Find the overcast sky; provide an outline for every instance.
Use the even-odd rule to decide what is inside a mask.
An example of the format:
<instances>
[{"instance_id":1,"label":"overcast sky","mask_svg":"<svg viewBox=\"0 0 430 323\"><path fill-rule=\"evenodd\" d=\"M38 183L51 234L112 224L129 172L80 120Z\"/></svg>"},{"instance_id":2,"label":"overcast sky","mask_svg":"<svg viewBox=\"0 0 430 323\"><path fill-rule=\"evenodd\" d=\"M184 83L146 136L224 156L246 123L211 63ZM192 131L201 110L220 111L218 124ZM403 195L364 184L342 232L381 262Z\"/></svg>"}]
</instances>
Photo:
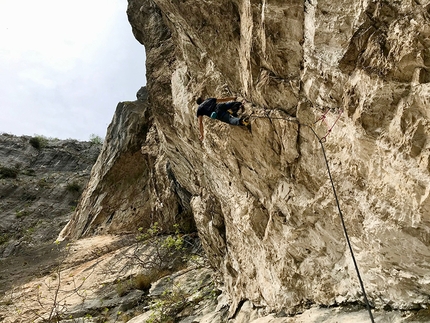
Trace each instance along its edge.
<instances>
[{"instance_id":1,"label":"overcast sky","mask_svg":"<svg viewBox=\"0 0 430 323\"><path fill-rule=\"evenodd\" d=\"M63 139L71 138L88 141L91 134L105 137L107 127L111 121L118 101L135 101L138 89L145 84L145 51L143 46L134 39L126 14L127 0L1 0L0 1L0 132L18 135L40 135Z\"/></svg>"}]
</instances>

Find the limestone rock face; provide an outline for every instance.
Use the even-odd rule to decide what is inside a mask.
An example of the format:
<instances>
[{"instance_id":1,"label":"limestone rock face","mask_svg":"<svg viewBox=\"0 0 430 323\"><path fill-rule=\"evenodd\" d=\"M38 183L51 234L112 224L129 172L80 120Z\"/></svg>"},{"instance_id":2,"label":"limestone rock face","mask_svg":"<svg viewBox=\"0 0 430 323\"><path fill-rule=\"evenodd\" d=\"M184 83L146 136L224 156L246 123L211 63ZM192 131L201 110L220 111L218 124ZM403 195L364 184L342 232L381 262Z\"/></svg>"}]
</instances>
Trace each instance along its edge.
<instances>
[{"instance_id":1,"label":"limestone rock face","mask_svg":"<svg viewBox=\"0 0 430 323\"><path fill-rule=\"evenodd\" d=\"M147 109L136 103L119 104L124 111L115 115L104 150L74 219L69 224L69 236L128 229L141 222L150 223L154 212L167 223L174 221L180 205L191 208L205 249L213 265L223 277L225 293L230 297L231 315L245 299L268 309L295 313L312 304L335 305L362 301L362 295L340 221L319 140L323 142L353 248L370 301L376 308L416 309L429 306L430 284L430 175L429 106L430 84L430 1L294 0L273 1L267 0L129 0L128 16L137 40L145 45L147 56ZM199 142L194 98L201 95L207 97L237 96L247 100L246 111L253 114L252 131L205 118L205 141ZM152 137L158 150L146 151ZM137 120L137 130L127 125ZM156 180L160 186L155 189L150 180ZM170 187L178 187L184 198ZM141 132L139 122L148 124ZM166 175L167 163L171 180Z\"/></svg>"},{"instance_id":2,"label":"limestone rock face","mask_svg":"<svg viewBox=\"0 0 430 323\"><path fill-rule=\"evenodd\" d=\"M194 227L189 204L190 194L179 185L174 176L169 162L160 148L160 139L153 122L145 89L140 89L137 101L119 103L112 122L109 126L105 142L99 157L92 170L91 178L82 196L76 211L69 222L60 235L61 238L67 237L72 238L105 232L110 233L122 233L127 232L138 233L137 228L146 229L156 221L166 232L175 223L181 224L187 228Z\"/></svg>"}]
</instances>

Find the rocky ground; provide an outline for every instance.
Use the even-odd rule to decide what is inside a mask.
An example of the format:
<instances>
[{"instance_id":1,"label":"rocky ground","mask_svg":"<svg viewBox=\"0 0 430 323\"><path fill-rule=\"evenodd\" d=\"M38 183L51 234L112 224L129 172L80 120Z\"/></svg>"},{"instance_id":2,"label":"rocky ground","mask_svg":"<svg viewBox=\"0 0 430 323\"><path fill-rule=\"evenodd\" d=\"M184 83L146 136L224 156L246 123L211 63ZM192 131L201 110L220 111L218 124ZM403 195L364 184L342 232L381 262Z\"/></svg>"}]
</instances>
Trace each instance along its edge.
<instances>
[{"instance_id":1,"label":"rocky ground","mask_svg":"<svg viewBox=\"0 0 430 323\"><path fill-rule=\"evenodd\" d=\"M142 242L134 236L100 236L84 239L68 244L64 243L54 246L57 251L56 256L49 270L43 275L33 275L26 284L16 284L0 298L0 321L6 323L31 322L61 322L65 323L88 322L171 322L176 321L191 322L195 318L204 316L215 311L217 306L217 298L220 293L214 283L214 274L200 253L199 240L192 236L172 235L168 236L155 236ZM181 256L178 262L172 261L176 256ZM216 315L226 315L225 309ZM156 259L150 255L157 255ZM174 244L168 245L173 240Z\"/></svg>"}]
</instances>

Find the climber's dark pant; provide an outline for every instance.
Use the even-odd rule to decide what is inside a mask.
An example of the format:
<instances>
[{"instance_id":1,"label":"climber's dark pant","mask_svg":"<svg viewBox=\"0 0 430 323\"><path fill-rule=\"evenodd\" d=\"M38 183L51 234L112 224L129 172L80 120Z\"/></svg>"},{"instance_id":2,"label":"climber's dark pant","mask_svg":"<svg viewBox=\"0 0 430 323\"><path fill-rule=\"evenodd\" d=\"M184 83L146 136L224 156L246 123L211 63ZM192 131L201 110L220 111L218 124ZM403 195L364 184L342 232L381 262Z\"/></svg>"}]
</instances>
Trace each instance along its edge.
<instances>
[{"instance_id":1,"label":"climber's dark pant","mask_svg":"<svg viewBox=\"0 0 430 323\"><path fill-rule=\"evenodd\" d=\"M240 125L240 119L236 117L234 117L230 114L227 112L223 112L217 116L217 119L232 125Z\"/></svg>"},{"instance_id":2,"label":"climber's dark pant","mask_svg":"<svg viewBox=\"0 0 430 323\"><path fill-rule=\"evenodd\" d=\"M217 104L216 110L217 114L217 119L232 125L240 125L240 120L237 116L237 113L240 108L242 104L239 102L231 102L227 103ZM232 113L232 114L226 111L231 109Z\"/></svg>"},{"instance_id":3,"label":"climber's dark pant","mask_svg":"<svg viewBox=\"0 0 430 323\"><path fill-rule=\"evenodd\" d=\"M237 113L240 108L241 108L242 104L241 102L233 101L235 102L231 102L225 103L217 104L216 109L218 114L219 111L220 113L225 112L228 110L231 110L232 112L231 114L236 117L237 117Z\"/></svg>"}]
</instances>

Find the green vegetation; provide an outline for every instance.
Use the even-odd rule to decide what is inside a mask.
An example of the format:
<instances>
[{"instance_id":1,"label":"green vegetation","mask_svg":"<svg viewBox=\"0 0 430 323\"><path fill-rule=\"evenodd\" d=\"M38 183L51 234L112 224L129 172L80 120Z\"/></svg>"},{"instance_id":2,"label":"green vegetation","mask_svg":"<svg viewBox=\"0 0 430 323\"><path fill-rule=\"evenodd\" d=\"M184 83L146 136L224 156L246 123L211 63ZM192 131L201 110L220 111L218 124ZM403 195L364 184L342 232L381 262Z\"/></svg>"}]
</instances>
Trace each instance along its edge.
<instances>
[{"instance_id":1,"label":"green vegetation","mask_svg":"<svg viewBox=\"0 0 430 323\"><path fill-rule=\"evenodd\" d=\"M99 145L103 144L103 140L104 141L100 136L93 134L90 135L90 140L91 144L95 145Z\"/></svg>"},{"instance_id":2,"label":"green vegetation","mask_svg":"<svg viewBox=\"0 0 430 323\"><path fill-rule=\"evenodd\" d=\"M179 224L174 224L173 227L175 230L174 234L166 236L162 242L161 241L161 246L167 249L181 250L183 246L183 240L181 232L180 234ZM137 237L137 241L147 241L153 239L158 236L162 234L162 229L157 221L148 228L146 232L140 233ZM144 231L143 230L142 226L137 230L140 232Z\"/></svg>"},{"instance_id":3,"label":"green vegetation","mask_svg":"<svg viewBox=\"0 0 430 323\"><path fill-rule=\"evenodd\" d=\"M173 225L174 233L166 235L165 232L158 222L155 222L146 230L139 228L137 237L137 243L131 259L133 266L137 265L142 268L142 272L132 277L122 280L116 281L115 289L119 296L124 296L132 290L138 289L144 291L149 291L153 283L162 279L170 280L167 276L184 268L193 257L198 257L190 250L195 250L196 245L193 244L192 234L182 234L178 224ZM160 297L150 303L150 307L153 312L147 322L158 323L174 322L174 317L187 307L192 307L196 304L195 300L205 298L212 297L214 288L213 286L205 287L201 297L190 299L191 294L174 282L164 291ZM143 250L151 250L149 254L143 251L144 257L140 258ZM210 291L206 291L209 287Z\"/></svg>"},{"instance_id":4,"label":"green vegetation","mask_svg":"<svg viewBox=\"0 0 430 323\"><path fill-rule=\"evenodd\" d=\"M29 225L27 229L23 228L21 234L21 235L27 242L32 240L34 234L40 226L44 224L40 221L36 221L38 222L34 222L30 225ZM28 212L27 210L28 214L30 214L29 210Z\"/></svg>"},{"instance_id":5,"label":"green vegetation","mask_svg":"<svg viewBox=\"0 0 430 323\"><path fill-rule=\"evenodd\" d=\"M164 290L160 297L150 303L150 307L153 312L152 313L147 321L149 323L165 323L176 322L175 318L177 318L179 314L188 308L194 308L195 305L204 300L215 299L219 296L220 292L215 286L213 282L206 285L204 286L202 280L199 287L193 291L188 291L179 284L174 282L171 287Z\"/></svg>"},{"instance_id":6,"label":"green vegetation","mask_svg":"<svg viewBox=\"0 0 430 323\"><path fill-rule=\"evenodd\" d=\"M16 179L19 172L20 171L16 168L12 168L6 167L1 166L0 169L0 179L9 178Z\"/></svg>"},{"instance_id":7,"label":"green vegetation","mask_svg":"<svg viewBox=\"0 0 430 323\"><path fill-rule=\"evenodd\" d=\"M187 258L185 255L186 251L184 245L183 237L179 231L179 225L174 225L175 233L171 235L161 236L162 229L156 221L150 228L143 232L143 228L139 228L139 233L137 237L136 251L132 260L136 264L140 266L143 270L140 274L126 279L117 281L115 287L117 294L122 297L134 289L146 291L150 289L152 283L164 277L181 268L185 263ZM150 256L146 255L144 259L139 257L139 250L151 248L153 251Z\"/></svg>"},{"instance_id":8,"label":"green vegetation","mask_svg":"<svg viewBox=\"0 0 430 323\"><path fill-rule=\"evenodd\" d=\"M44 137L46 136L37 135L33 137L28 142L35 148L39 150L47 146L48 142L48 138Z\"/></svg>"},{"instance_id":9,"label":"green vegetation","mask_svg":"<svg viewBox=\"0 0 430 323\"><path fill-rule=\"evenodd\" d=\"M157 301L153 302L150 307L153 311L150 317L147 321L149 323L164 323L171 322L176 316L179 313L191 304L188 300L189 295L179 286L177 285L170 290L165 290Z\"/></svg>"},{"instance_id":10,"label":"green vegetation","mask_svg":"<svg viewBox=\"0 0 430 323\"><path fill-rule=\"evenodd\" d=\"M200 285L193 291L188 290L170 278L165 277L172 273L180 270L191 261L198 266L203 264L200 257L195 253L197 240L193 242L193 234L186 234L182 233L178 224L173 225L174 233L168 235L162 234L165 232L158 222L154 222L146 232L143 228L139 228L139 233L137 237L139 249L151 250L151 255L146 255L145 259L141 259L136 256L137 263L141 265L144 270L143 273L138 275L132 280L134 284L133 288L138 288L142 290L149 290L151 284L161 279L166 280L164 284L168 286L158 298L151 301L149 305L152 313L147 322L152 323L164 323L175 322L179 314L187 309L192 309L196 304L204 299L210 299L218 297L219 293L213 283L206 283L200 282ZM133 254L139 255L138 250Z\"/></svg>"},{"instance_id":11,"label":"green vegetation","mask_svg":"<svg viewBox=\"0 0 430 323\"><path fill-rule=\"evenodd\" d=\"M31 212L25 209L21 209L23 210L16 211L16 217L19 218L25 217L29 215Z\"/></svg>"},{"instance_id":12,"label":"green vegetation","mask_svg":"<svg viewBox=\"0 0 430 323\"><path fill-rule=\"evenodd\" d=\"M8 242L10 238L8 234L6 233L2 234L0 234L0 245L2 245Z\"/></svg>"},{"instance_id":13,"label":"green vegetation","mask_svg":"<svg viewBox=\"0 0 430 323\"><path fill-rule=\"evenodd\" d=\"M155 269L160 271L163 270L175 268L177 269L181 267L186 263L187 259L186 255L187 251L184 245L183 234L180 232L178 223L174 225L175 233L170 235L162 235L163 230L156 221L147 231L142 233L143 228L138 229L140 233L137 237L138 244L136 249L151 248L155 251L149 257L144 260L137 257L136 260L143 269L150 270Z\"/></svg>"}]
</instances>

